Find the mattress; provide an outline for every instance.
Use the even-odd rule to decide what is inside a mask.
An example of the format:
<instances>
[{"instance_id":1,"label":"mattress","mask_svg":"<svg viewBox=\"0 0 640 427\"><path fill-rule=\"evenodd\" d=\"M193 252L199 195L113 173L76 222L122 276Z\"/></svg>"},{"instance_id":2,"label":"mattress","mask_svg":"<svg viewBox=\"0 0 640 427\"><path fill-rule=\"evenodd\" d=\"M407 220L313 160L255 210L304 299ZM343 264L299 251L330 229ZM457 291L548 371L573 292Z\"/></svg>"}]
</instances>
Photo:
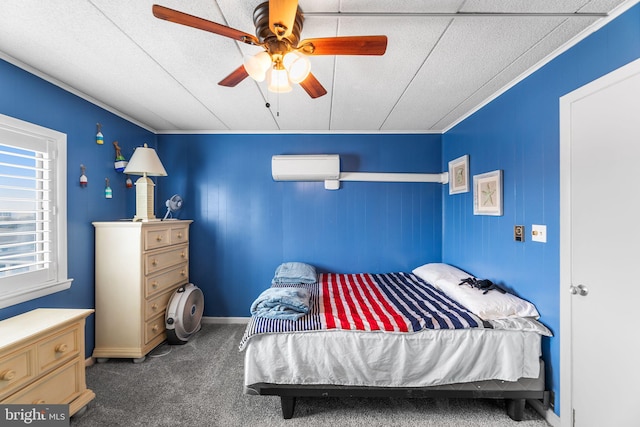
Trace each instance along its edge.
<instances>
[{"instance_id":1,"label":"mattress","mask_svg":"<svg viewBox=\"0 0 640 427\"><path fill-rule=\"evenodd\" d=\"M245 387L258 383L308 385L327 384L349 386L387 387L423 387L464 383L489 380L516 381L521 378L538 378L540 373L540 352L541 334L532 331L487 329L457 329L453 330L423 330L413 333L364 332L335 330L263 334L252 337L245 347Z\"/></svg>"}]
</instances>

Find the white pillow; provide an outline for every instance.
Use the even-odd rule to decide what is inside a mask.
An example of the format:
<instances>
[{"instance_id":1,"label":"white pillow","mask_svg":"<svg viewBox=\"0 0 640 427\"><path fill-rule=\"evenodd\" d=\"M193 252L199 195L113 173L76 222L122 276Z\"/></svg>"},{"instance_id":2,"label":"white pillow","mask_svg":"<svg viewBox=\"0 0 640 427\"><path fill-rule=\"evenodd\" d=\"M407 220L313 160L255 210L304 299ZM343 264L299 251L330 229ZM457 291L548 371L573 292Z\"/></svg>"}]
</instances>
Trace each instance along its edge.
<instances>
[{"instance_id":1,"label":"white pillow","mask_svg":"<svg viewBox=\"0 0 640 427\"><path fill-rule=\"evenodd\" d=\"M513 317L528 317L539 318L539 313L533 304L509 293L503 294L497 290L492 290L484 294L482 290L466 285L460 285L462 280L473 276L448 264L433 263L424 265L413 270L414 274L441 290L450 297L454 299L483 320L492 320Z\"/></svg>"},{"instance_id":2,"label":"white pillow","mask_svg":"<svg viewBox=\"0 0 640 427\"><path fill-rule=\"evenodd\" d=\"M463 280L473 276L451 265L443 263L428 263L416 268L412 272L414 274L435 287L440 289L438 282L443 281L460 283Z\"/></svg>"}]
</instances>

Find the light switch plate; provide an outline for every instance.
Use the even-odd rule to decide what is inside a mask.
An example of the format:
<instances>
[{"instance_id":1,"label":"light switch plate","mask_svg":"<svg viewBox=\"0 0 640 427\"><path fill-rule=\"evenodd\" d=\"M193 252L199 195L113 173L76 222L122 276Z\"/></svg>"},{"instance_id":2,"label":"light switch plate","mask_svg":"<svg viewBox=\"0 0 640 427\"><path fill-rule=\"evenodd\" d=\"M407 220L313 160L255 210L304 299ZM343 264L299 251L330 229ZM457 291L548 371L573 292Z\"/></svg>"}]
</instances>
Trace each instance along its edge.
<instances>
[{"instance_id":1,"label":"light switch plate","mask_svg":"<svg viewBox=\"0 0 640 427\"><path fill-rule=\"evenodd\" d=\"M547 243L547 234L546 225L539 225L533 224L532 227L532 241Z\"/></svg>"}]
</instances>

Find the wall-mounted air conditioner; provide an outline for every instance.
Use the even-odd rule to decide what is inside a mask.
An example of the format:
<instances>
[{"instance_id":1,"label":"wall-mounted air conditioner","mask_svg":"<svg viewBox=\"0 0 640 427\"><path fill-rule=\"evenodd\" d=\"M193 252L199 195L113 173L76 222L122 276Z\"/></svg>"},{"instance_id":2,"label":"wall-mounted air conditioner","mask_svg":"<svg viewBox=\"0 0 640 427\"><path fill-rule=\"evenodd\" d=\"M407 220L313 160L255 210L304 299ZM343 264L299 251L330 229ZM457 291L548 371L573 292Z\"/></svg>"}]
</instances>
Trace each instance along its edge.
<instances>
[{"instance_id":1,"label":"wall-mounted air conditioner","mask_svg":"<svg viewBox=\"0 0 640 427\"><path fill-rule=\"evenodd\" d=\"M444 184L448 183L448 172L432 174L426 173L390 173L368 172L340 172L340 156L336 154L318 154L314 155L272 155L272 176L275 181L324 181L324 187L328 190L339 190L341 181L397 182L430 182Z\"/></svg>"},{"instance_id":2,"label":"wall-mounted air conditioner","mask_svg":"<svg viewBox=\"0 0 640 427\"><path fill-rule=\"evenodd\" d=\"M272 156L272 175L274 180L279 181L314 181L337 180L340 178L340 162L339 155L335 154L323 154L319 155L276 155Z\"/></svg>"}]
</instances>

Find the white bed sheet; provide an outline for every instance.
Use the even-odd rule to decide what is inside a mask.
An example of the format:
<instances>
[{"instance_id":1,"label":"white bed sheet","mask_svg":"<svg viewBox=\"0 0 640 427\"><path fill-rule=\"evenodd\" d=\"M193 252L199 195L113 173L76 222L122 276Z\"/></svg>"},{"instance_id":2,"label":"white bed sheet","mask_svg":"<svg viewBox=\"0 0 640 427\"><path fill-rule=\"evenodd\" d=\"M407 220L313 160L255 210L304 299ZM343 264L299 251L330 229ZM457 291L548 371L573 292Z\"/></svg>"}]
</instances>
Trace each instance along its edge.
<instances>
[{"instance_id":1,"label":"white bed sheet","mask_svg":"<svg viewBox=\"0 0 640 427\"><path fill-rule=\"evenodd\" d=\"M515 381L522 377L537 378L540 370L541 337L538 333L527 331L511 331L488 329L460 329L456 330L425 330L415 333L393 333L342 331L338 330L292 333L265 334L252 337L245 347L245 386L258 383L309 385L327 384L352 386L401 387L421 387L495 379L507 381Z\"/></svg>"}]
</instances>

